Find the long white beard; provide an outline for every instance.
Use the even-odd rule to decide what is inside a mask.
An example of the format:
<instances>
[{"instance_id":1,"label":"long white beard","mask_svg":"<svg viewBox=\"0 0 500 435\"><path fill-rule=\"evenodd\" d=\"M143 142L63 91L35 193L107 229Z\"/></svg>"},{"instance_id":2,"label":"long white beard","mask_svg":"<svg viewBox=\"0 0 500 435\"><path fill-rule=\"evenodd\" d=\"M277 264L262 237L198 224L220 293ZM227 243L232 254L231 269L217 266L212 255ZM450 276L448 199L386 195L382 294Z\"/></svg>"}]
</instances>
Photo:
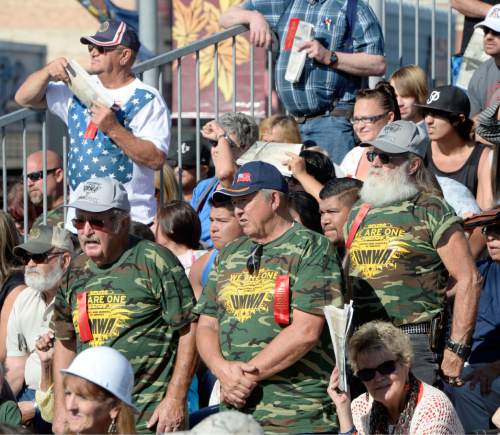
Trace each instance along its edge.
<instances>
[{"instance_id":1,"label":"long white beard","mask_svg":"<svg viewBox=\"0 0 500 435\"><path fill-rule=\"evenodd\" d=\"M409 162L405 162L390 172L386 172L379 168L371 167L360 191L360 197L362 201L370 204L375 207L382 207L397 202L403 201L416 195L419 190L408 174L408 170Z\"/></svg>"},{"instance_id":2,"label":"long white beard","mask_svg":"<svg viewBox=\"0 0 500 435\"><path fill-rule=\"evenodd\" d=\"M36 267L26 268L25 273L25 281L26 285L40 292L52 289L59 285L62 278L64 274L64 271L59 261L57 261L51 271L44 273L39 272Z\"/></svg>"}]
</instances>

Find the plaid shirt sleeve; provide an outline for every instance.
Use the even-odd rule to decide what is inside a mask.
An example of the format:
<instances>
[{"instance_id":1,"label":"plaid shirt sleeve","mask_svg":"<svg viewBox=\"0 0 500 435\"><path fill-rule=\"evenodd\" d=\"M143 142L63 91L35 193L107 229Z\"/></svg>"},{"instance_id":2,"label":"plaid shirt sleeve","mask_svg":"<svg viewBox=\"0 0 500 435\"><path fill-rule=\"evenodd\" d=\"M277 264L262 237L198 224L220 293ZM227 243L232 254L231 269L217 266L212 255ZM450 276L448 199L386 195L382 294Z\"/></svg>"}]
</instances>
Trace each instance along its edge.
<instances>
[{"instance_id":1,"label":"plaid shirt sleeve","mask_svg":"<svg viewBox=\"0 0 500 435\"><path fill-rule=\"evenodd\" d=\"M360 52L377 55L384 55L384 41L381 27L377 18L370 6L363 2L358 2L357 14L354 27L353 38L353 46L354 52Z\"/></svg>"},{"instance_id":2,"label":"plaid shirt sleeve","mask_svg":"<svg viewBox=\"0 0 500 435\"><path fill-rule=\"evenodd\" d=\"M245 9L253 11L257 11L262 14L273 30L275 30L281 16L286 9L289 0L246 0L241 6Z\"/></svg>"}]
</instances>

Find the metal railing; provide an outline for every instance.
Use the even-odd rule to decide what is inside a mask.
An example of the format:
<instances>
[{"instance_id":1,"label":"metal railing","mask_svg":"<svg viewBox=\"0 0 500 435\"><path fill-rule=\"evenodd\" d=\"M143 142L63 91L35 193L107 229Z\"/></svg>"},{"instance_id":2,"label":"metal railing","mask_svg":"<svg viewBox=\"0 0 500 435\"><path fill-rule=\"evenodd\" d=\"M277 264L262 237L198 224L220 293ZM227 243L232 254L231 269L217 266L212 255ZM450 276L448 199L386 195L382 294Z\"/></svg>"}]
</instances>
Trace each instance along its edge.
<instances>
[{"instance_id":1,"label":"metal railing","mask_svg":"<svg viewBox=\"0 0 500 435\"><path fill-rule=\"evenodd\" d=\"M213 46L214 58L213 103L215 119L219 116L219 44L227 39L231 39L232 55L232 79L233 93L231 103L232 111L236 110L238 84L236 78L236 37L248 30L246 26L237 26L208 36L200 40L158 56L134 66L134 72L140 76L145 72L153 70L157 72L158 81L155 86L164 98L164 86L165 68L177 63L176 73L177 85L176 95L177 111L177 126L176 137L179 167L182 163L183 111L183 95L182 91L183 75L183 61L189 56L195 55L195 108L196 115L194 120L196 136L197 178L200 179L200 129L201 125L200 94L200 51ZM429 32L428 28L420 29L420 20L423 15L430 17L431 28L430 39L426 52L427 56L426 65L420 65L430 72L431 86L436 82L436 14L436 0L432 0L432 9L419 6L424 0L416 0L413 6L399 1L371 0L372 5L380 18L384 34L395 35L397 26L398 42L397 50L390 48L395 38L386 39L388 71L393 70L405 63L419 63L423 62L421 38L424 31ZM26 168L27 148L27 121L39 112L27 109L22 109L0 117L0 137L2 161L2 174L3 210L7 210L7 178L6 137L12 127L21 125L22 147L22 164L23 196L24 211L28 210L28 202ZM46 156L47 146L47 113L41 113L41 140L43 155L43 218L46 223L47 205L47 187L46 182L47 160ZM255 112L255 88L254 77L255 73L254 48L250 46L250 63L239 68L249 67L250 89L249 114L253 116ZM448 71L451 54L452 7L448 7L446 33L447 46L446 65ZM272 111L273 68L268 68L267 93L267 116ZM63 135L62 142L63 166L66 186L66 176L67 136ZM409 50L404 47L408 40L412 40L414 59L408 59ZM273 65L273 53L268 49L266 57L268 66ZM24 224L26 229L28 223L28 215L24 212ZM406 26L408 18L413 24L415 28ZM444 81L450 82L449 70ZM163 187L159 192L163 203Z\"/></svg>"}]
</instances>

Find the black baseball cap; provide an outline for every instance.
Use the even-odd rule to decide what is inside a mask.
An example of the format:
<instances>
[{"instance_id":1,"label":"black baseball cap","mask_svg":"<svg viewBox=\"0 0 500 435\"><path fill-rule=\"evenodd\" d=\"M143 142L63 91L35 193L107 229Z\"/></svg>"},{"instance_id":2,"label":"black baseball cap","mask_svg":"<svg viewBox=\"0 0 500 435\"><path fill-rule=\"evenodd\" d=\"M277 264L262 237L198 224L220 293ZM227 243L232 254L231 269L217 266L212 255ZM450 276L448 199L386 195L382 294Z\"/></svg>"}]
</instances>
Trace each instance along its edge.
<instances>
[{"instance_id":1,"label":"black baseball cap","mask_svg":"<svg viewBox=\"0 0 500 435\"><path fill-rule=\"evenodd\" d=\"M103 47L114 47L121 45L130 48L136 52L139 51L140 45L141 45L136 31L130 26L123 21L109 20L102 22L96 34L91 36L84 36L79 39L82 44L91 44Z\"/></svg>"},{"instance_id":2,"label":"black baseball cap","mask_svg":"<svg viewBox=\"0 0 500 435\"><path fill-rule=\"evenodd\" d=\"M469 118L471 108L469 99L466 93L461 89L455 86L447 85L438 87L432 90L427 99L425 104L415 104L415 106L432 111L443 112L454 115L462 114L467 118Z\"/></svg>"},{"instance_id":3,"label":"black baseball cap","mask_svg":"<svg viewBox=\"0 0 500 435\"><path fill-rule=\"evenodd\" d=\"M193 140L188 140L181 143L181 159L183 168L194 167L196 166L196 142ZM173 143L169 148L167 156L167 162L170 166L175 167L178 165L178 150L177 143ZM204 141L200 141L200 165L209 165L210 159L210 150L208 146Z\"/></svg>"},{"instance_id":4,"label":"black baseball cap","mask_svg":"<svg viewBox=\"0 0 500 435\"><path fill-rule=\"evenodd\" d=\"M284 193L288 193L288 185L285 179L276 167L268 163L260 161L252 161L241 166L236 175L230 188L222 189L215 191L212 198L217 202L221 202L230 197L236 197L245 196L257 192L262 189L270 189L280 191Z\"/></svg>"}]
</instances>

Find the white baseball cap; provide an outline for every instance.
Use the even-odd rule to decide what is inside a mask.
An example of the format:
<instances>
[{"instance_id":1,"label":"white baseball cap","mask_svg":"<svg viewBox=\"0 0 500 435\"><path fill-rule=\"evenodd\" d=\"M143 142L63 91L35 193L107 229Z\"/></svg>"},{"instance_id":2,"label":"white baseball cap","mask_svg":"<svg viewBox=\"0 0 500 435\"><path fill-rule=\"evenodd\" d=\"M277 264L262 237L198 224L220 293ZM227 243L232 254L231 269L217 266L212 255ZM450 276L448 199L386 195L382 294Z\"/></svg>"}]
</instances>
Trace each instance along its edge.
<instances>
[{"instance_id":1,"label":"white baseball cap","mask_svg":"<svg viewBox=\"0 0 500 435\"><path fill-rule=\"evenodd\" d=\"M486 15L485 19L474 26L474 28L482 27L486 27L491 29L497 32L500 32L500 4L497 4L491 7Z\"/></svg>"},{"instance_id":2,"label":"white baseball cap","mask_svg":"<svg viewBox=\"0 0 500 435\"><path fill-rule=\"evenodd\" d=\"M62 374L70 374L82 378L99 386L118 398L137 412L139 411L133 404L132 399L132 395L134 384L134 375L132 367L130 363L121 353L110 347L101 346L86 349L77 355L67 369L61 369Z\"/></svg>"}]
</instances>

